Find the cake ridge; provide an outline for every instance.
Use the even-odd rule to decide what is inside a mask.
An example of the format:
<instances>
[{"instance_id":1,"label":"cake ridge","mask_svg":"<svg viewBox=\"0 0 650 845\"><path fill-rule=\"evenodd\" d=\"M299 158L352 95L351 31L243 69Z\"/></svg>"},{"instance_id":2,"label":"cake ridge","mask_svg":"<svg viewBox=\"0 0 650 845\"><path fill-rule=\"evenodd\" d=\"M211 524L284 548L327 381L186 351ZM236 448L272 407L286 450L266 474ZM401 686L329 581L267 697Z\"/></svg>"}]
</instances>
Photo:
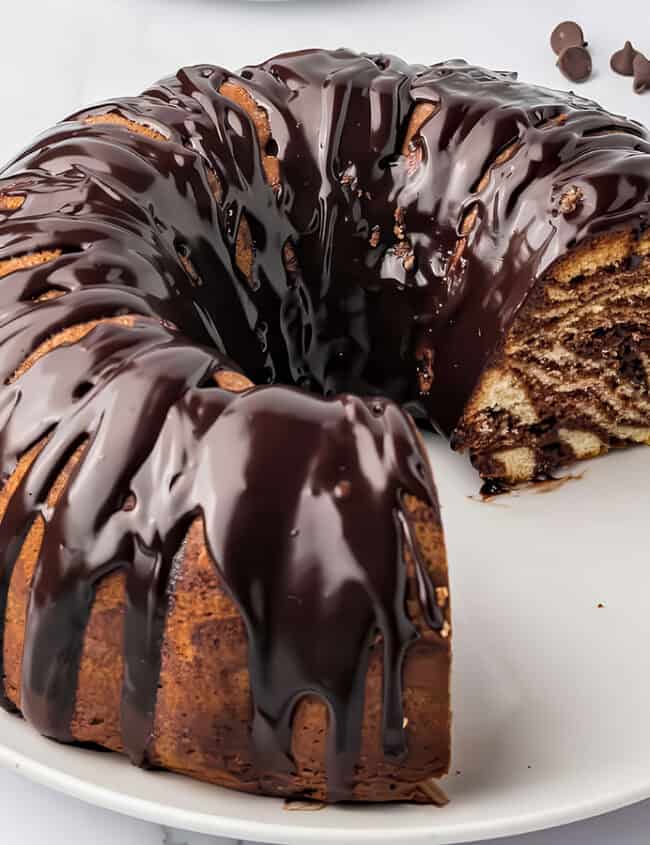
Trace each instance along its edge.
<instances>
[{"instance_id":1,"label":"cake ridge","mask_svg":"<svg viewBox=\"0 0 650 845\"><path fill-rule=\"evenodd\" d=\"M75 706L74 692L77 687L75 675L81 659L81 640L71 632L85 630L88 624L90 585L78 569L83 565L92 569L92 563L102 546L102 537L91 532L92 542L89 546L83 537L88 526L102 525L107 517L101 514L85 514L75 490L89 489L89 483L98 484L99 460L96 455L99 449L103 454L107 427L112 433L112 440L119 430L114 403L120 399L130 405L144 409L143 401L132 388L123 387L111 401L112 386L129 377L129 372L142 361L161 356L166 363L152 364L150 372L156 375L147 389L154 389L159 402L162 389L174 367L184 368L195 359L199 368L188 383L182 382L182 394L189 387L199 391L212 372L225 367L232 371L238 369L219 354L189 345L171 324L170 316L197 336L204 327L200 318L190 323L186 313L178 313L159 297L147 296L146 276L132 261L128 269L120 266L121 255L135 248L155 267L161 264L160 254L181 264L185 256L178 248L179 242L192 244L187 251L200 271L205 263L197 259L194 243L179 229L173 232L150 235L146 228L158 217L155 206L165 195L163 185L155 192L149 185L148 194L151 205L143 211L133 196L133 182L126 186L120 185L118 176L124 168L134 169L136 178L149 173L148 158L164 144L173 144L173 138L162 140L156 136L143 136L121 120L86 122L82 112L73 123L82 123L83 129L70 129L66 124L54 130L47 140L43 154L37 148L26 153L28 163L39 172L39 179L47 180L47 167L52 167L62 194L63 209L78 208L81 214L80 222L68 218L69 211L50 214L48 219L56 227L58 249L69 250L72 243L78 247L78 257L72 268L84 271L77 276L66 268L68 288L60 297L35 304L17 303L14 313L7 313L7 324L19 330L10 338L5 336L0 359L19 401L21 394L31 396L45 373L57 373L62 391L58 413L62 415L53 435L25 477L24 485L32 486L35 472L44 471L51 476L51 466L58 466L64 456L75 450L79 436L90 434L85 450L67 484L61 500L46 521L46 530L38 558L48 564L36 566L26 619L25 646L22 660L24 676L19 704L24 713L43 733L68 742L74 738L71 728ZM135 762L143 764L149 761L149 744L154 725L155 681L164 614L160 603L146 609L145 596L131 581L131 574L126 579L125 641L131 644L125 654L122 702L122 744ZM336 740L335 724L347 725L340 738L336 753L332 753L328 768L328 797L333 800L350 796L356 745L360 740L360 692L358 688L348 704L332 705L338 717L332 724L332 742ZM152 562L149 544L136 539L144 537L143 525L133 530L134 544L125 552L130 574L144 568L154 574L162 567L157 583L164 584L174 558L174 550L181 545L187 529L199 506L198 503L173 509L183 524L173 530L170 549L156 562ZM393 714L386 727L390 748L395 753L402 730L400 685L402 650L400 646L398 656L385 666L387 714ZM271 740L276 732L285 740L270 755L274 762L273 769L278 777L288 763L287 726L294 707L291 702L284 715L284 727L260 727L259 716L253 721L253 747L259 749L264 743L273 750ZM30 427L20 423L21 407L17 403L12 411L15 419L5 425L4 434L9 447L12 443L12 431L21 434L13 447L5 450L5 463L11 454L16 461L32 441L38 440L46 433L38 427L43 414L37 413ZM125 516L119 512L119 502L125 493L112 490L117 482L105 479L98 487L106 488L118 513L110 516L106 526L114 519L134 519L141 502L148 502L156 485L151 481L148 493L142 494L129 470L118 486L134 491L135 508ZM26 237L29 225L22 223L22 242L26 249L38 247L47 236L35 206L41 201L38 195L35 199L31 198L22 213L24 219L37 221L31 228L32 239ZM404 559L393 542L382 545L389 556L385 564L386 571L404 572L396 562ZM409 474L406 487L434 505L435 494ZM64 577L70 565L81 596L75 599L75 594L57 582L57 578ZM102 163L97 174L89 171L85 163L81 171L77 162L85 162L94 150L104 152L97 160ZM259 714L261 690L255 684L261 673L254 669L254 651L250 668L256 704L254 712ZM224 405L219 417L230 407L231 396L213 387L208 393L214 406L216 395ZM28 518L24 510L1 523L0 531L6 533L11 525L22 525ZM400 506L394 491L385 493L376 500L392 511ZM104 579L121 567L119 561L109 558L98 567ZM377 400L372 407L379 410L378 418L397 416L403 425L405 419L396 410L392 412ZM409 427L402 432L402 440L418 453L420 449ZM179 448L183 442L182 431L187 437L187 427L183 423L169 440ZM321 416L323 406L316 400L301 396L299 407L314 406ZM57 407L50 388L45 416L56 417ZM155 451L164 434L153 425L149 437ZM159 521L165 508L159 503L149 503L144 513L156 512ZM386 654L396 633L387 626L384 631ZM116 275L110 267L96 262L100 257L105 261L110 249L110 264L117 264L120 272ZM65 403L79 392L77 408L73 406L69 415L65 413ZM8 537L4 548L20 550L20 539ZM126 438L133 448L137 431L142 429L141 424L129 430ZM213 226L218 218L211 209L213 199L209 199L206 218ZM125 312L133 315L128 325L111 323ZM142 118L132 106L125 110L127 120ZM210 519L206 519L206 540L214 542ZM111 449L114 455L129 454L114 441ZM282 390L269 388L282 409ZM188 443L184 448L188 455L195 454L199 446ZM156 600L165 602L168 597L152 586ZM398 611L398 605L389 611L387 606L383 613L385 621ZM142 618L153 632L150 637L143 637ZM153 421L157 416L152 406L147 406L147 419ZM231 226L228 243L232 250L235 242L235 231ZM138 283L135 287L124 283L127 272ZM54 347L41 356L39 350L50 343L53 338ZM217 250L224 254L223 266L227 265L228 252L219 244ZM150 448L135 447L135 460ZM70 331L77 332L74 343L65 343ZM388 441L394 441L393 447L401 442L395 431ZM16 508L21 501L20 492L11 501ZM164 253L155 252L162 237L163 241ZM255 642L254 631L249 629L251 649ZM61 557L62 551L73 556L71 562ZM172 410L181 398L180 394L168 407ZM105 174L103 168L108 159L112 168ZM206 514L206 502L202 501L199 509ZM224 196L224 205L228 204L229 186ZM359 560L363 559L364 550L356 550ZM152 467L162 465L151 456ZM382 430L387 423L378 421L376 425ZM357 400L350 400L357 407L365 407ZM31 349L33 358L25 355L25 349ZM322 422L319 416L317 430L321 432ZM153 322L152 317L163 318L163 322ZM228 232L227 220L223 220L223 229ZM365 677L359 670L357 683ZM106 113L111 113L115 106L111 103ZM119 204L113 217L113 203ZM69 655L64 663L60 658L63 654ZM393 518L383 521L390 527ZM149 370L144 368L145 384ZM204 412L201 425L207 425ZM244 121L246 116L239 112L239 118ZM140 472L149 465L145 460ZM355 492L354 501L362 501ZM282 417L283 426L287 426L287 419ZM347 485L360 482L345 480ZM261 181L261 170L257 167L258 177ZM206 206L198 204L199 213ZM397 597L404 587L397 587ZM390 693L397 682L397 692ZM350 656L358 654L353 647ZM313 682L306 689L313 691ZM391 589L391 604L395 600ZM22 414L29 410L23 405ZM201 462L196 460L197 472ZM62 174L57 173L63 163ZM220 558L213 552L213 560ZM30 502L23 502L24 509ZM343 722L344 717L353 721ZM63 343L57 345L60 336ZM378 565L374 554L374 566Z\"/></svg>"}]
</instances>

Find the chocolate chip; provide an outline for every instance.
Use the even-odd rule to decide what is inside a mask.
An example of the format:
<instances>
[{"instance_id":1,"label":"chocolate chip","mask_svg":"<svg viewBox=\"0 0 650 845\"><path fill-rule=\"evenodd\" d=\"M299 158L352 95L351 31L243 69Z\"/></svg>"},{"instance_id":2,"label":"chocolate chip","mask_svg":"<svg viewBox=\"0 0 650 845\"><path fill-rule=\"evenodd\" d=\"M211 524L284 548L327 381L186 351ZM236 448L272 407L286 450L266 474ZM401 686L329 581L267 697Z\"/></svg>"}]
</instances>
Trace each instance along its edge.
<instances>
[{"instance_id":1,"label":"chocolate chip","mask_svg":"<svg viewBox=\"0 0 650 845\"><path fill-rule=\"evenodd\" d=\"M587 49L581 46L572 46L565 49L560 55L557 64L561 72L570 80L574 82L581 82L588 79L592 71L592 64L591 57Z\"/></svg>"},{"instance_id":2,"label":"chocolate chip","mask_svg":"<svg viewBox=\"0 0 650 845\"><path fill-rule=\"evenodd\" d=\"M634 91L639 94L650 89L650 60L646 59L642 54L638 53L633 62L634 82Z\"/></svg>"},{"instance_id":3,"label":"chocolate chip","mask_svg":"<svg viewBox=\"0 0 650 845\"><path fill-rule=\"evenodd\" d=\"M613 71L624 76L634 76L633 65L635 57L640 54L633 46L630 41L626 41L624 47L620 50L615 52L611 57L610 62L610 66Z\"/></svg>"},{"instance_id":4,"label":"chocolate chip","mask_svg":"<svg viewBox=\"0 0 650 845\"><path fill-rule=\"evenodd\" d=\"M572 21L566 21L561 23L553 30L550 40L551 46L554 52L559 55L569 47L582 47L586 46L582 29L578 24Z\"/></svg>"}]
</instances>

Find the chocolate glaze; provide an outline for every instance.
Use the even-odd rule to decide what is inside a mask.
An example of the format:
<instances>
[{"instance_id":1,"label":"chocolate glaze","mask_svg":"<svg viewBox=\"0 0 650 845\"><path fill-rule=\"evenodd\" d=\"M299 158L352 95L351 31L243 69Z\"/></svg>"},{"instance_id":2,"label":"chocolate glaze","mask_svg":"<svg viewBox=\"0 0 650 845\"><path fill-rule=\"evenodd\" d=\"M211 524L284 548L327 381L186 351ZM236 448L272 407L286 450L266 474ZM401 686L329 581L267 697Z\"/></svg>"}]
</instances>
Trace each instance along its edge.
<instances>
[{"instance_id":1,"label":"chocolate glaze","mask_svg":"<svg viewBox=\"0 0 650 845\"><path fill-rule=\"evenodd\" d=\"M239 397L215 387L211 376L221 368L238 369L218 349L239 347L239 336L248 338L248 349L238 352L241 368L272 381L301 375L276 317L262 334L260 314L285 313L282 329L299 319L304 295L300 278L288 279L281 259L282 245L296 233L264 179L252 124L245 114L215 93L225 76L220 70L196 67L134 100L119 103L120 113L158 127L170 140L152 139L113 125L84 125L82 115L53 129L6 170L1 190L26 197L23 207L5 218L0 227L1 257L58 248L62 255L46 265L9 274L0 290L1 452L5 478L28 448L50 436L10 501L0 527L3 612L12 570L29 528L38 517L48 525L33 582L25 632L21 710L46 735L69 742L83 638L98 581L114 570L126 571L124 674L121 719L123 744L134 762L146 765L160 668L160 649L173 564L192 519L202 514L209 550L247 625L253 702L252 743L258 771L291 772L291 720L295 704L305 693L322 695L332 712L327 790L331 800L349 798L359 750L366 670L372 642L379 631L384 642L384 751L395 761L407 752L403 726L401 668L406 648L418 636L405 608L407 542L415 557L425 618L437 630L443 622L399 504L407 491L429 504L439 521L434 485L412 423L392 402L342 397L325 401L286 387L260 387ZM237 220L243 209L270 231L264 245L256 238L256 278L252 290L233 265ZM25 357L51 336L81 322L134 314L133 326L102 322L74 345L58 346L13 380ZM84 452L61 499L52 509L46 505L47 491L74 451ZM208 181L211 169L225 188L219 204ZM33 301L52 288L67 293L55 300ZM189 255L196 274L187 274L180 257Z\"/></svg>"},{"instance_id":2,"label":"chocolate glaze","mask_svg":"<svg viewBox=\"0 0 650 845\"><path fill-rule=\"evenodd\" d=\"M284 206L298 233L297 252L309 290L314 320L306 355L312 380L325 392L347 389L367 393L387 393L450 435L480 375L535 284L570 247L604 231L646 227L650 214L650 138L642 126L608 113L589 100L520 83L510 74L493 72L455 61L429 67L408 65L390 55L359 56L343 49L331 53L307 51L278 57L242 71L244 85L267 110L281 165ZM431 103L437 109L413 139L421 160L416 169L401 151L410 115L418 103ZM412 266L396 257L395 211L402 209L405 232L415 257ZM564 189L577 186L586 199L576 213L564 216L558 209ZM477 216L460 261L452 266L464 216L476 208ZM515 143L518 151L506 162L492 167L489 183L478 191L481 178L501 151ZM426 392L419 391L418 368L430 360L433 374ZM369 243L372 230L380 232L378 247Z\"/></svg>"},{"instance_id":3,"label":"chocolate glaze","mask_svg":"<svg viewBox=\"0 0 650 845\"><path fill-rule=\"evenodd\" d=\"M135 213L146 231L137 256L128 255L119 263L119 283L136 286L152 305L171 320L180 308L184 332L227 352L255 382L290 382L328 394L343 390L391 396L450 435L477 380L537 280L572 246L604 231L646 227L650 213L650 139L645 129L582 98L518 83L512 74L492 72L456 61L428 67L408 65L390 55L363 56L342 50L291 53L234 74L208 65L185 69L138 97L105 104L79 114L40 139L7 170L15 185L27 168L36 184L47 174L40 204L31 199L33 211L51 212L55 195L65 210L59 226L48 218L10 229L24 252L58 243L71 250L80 250L73 184L53 192L51 173L77 181L84 196L92 190L83 219L102 202L108 210L107 189L126 193ZM217 93L224 80L238 82L267 110L282 179L277 195L265 181L253 125L242 109ZM111 111L160 129L171 141L163 144L118 130L111 126L80 126L79 119ZM255 248L252 286L234 265L234 241L241 214L251 222ZM409 118L418 103L431 103L436 109L413 139L420 164L401 154ZM202 284L191 286L183 267L168 258L181 244L188 252ZM404 262L396 249L395 214L399 211L414 261ZM88 240L83 253L104 259L114 233ZM567 188L578 188L584 200L572 214L561 213L560 199ZM219 178L225 194L220 205L207 193L206 164ZM477 214L459 261L451 261L461 239L462 222L470 211ZM300 272L286 271L281 248L289 242L296 250ZM424 393L418 375L429 361L432 373ZM498 154L511 145L517 150L506 162L496 163Z\"/></svg>"},{"instance_id":4,"label":"chocolate glaze","mask_svg":"<svg viewBox=\"0 0 650 845\"><path fill-rule=\"evenodd\" d=\"M259 771L290 772L291 719L295 703L308 692L322 695L333 715L328 772L330 800L349 798L360 739L366 669L372 638L382 633L385 665L384 744L386 755L397 759L406 752L402 721L401 665L406 648L418 635L405 609L406 571L403 541L416 553L408 521L401 517L400 498L407 491L436 508L435 489L413 425L395 404L382 400L363 401L349 395L326 401L286 387L260 387L238 396L207 384L224 359L148 317L138 317L133 326L100 324L76 344L57 347L4 389L2 449L6 473L30 445L52 433L14 494L0 526L5 600L13 563L37 514L48 523L32 587L25 637L21 707L26 717L44 734L69 742L81 648L97 582L115 569L127 572L122 720L123 744L135 763L146 763L157 690L162 636L173 562L193 517L203 515L209 551L245 620L249 639L251 688L254 705L252 741ZM26 331L45 335L81 314L78 294L71 294L13 319L30 325L2 340L0 359L3 377L9 377L24 355ZM44 503L49 487L70 456L83 443L84 453L60 501L50 510ZM426 591L427 573L419 569L430 626L441 628L441 613ZM106 289L87 289L87 305L102 311ZM92 385L79 399L79 385Z\"/></svg>"},{"instance_id":5,"label":"chocolate glaze","mask_svg":"<svg viewBox=\"0 0 650 845\"><path fill-rule=\"evenodd\" d=\"M400 662L416 632L405 611L404 541L416 551L399 500L408 491L437 510L435 491L411 422L390 402L344 396L326 402L285 387L261 387L237 397L213 386L212 375L232 358L254 381L296 384L329 395L345 390L390 395L450 434L477 380L538 278L572 245L601 232L646 225L649 212L650 144L646 131L581 99L520 84L513 77L454 62L428 67L341 50L287 54L234 75L212 65L187 68L136 98L119 100L79 113L42 136L2 173L0 193L25 197L22 208L0 211L0 259L54 249L61 252L52 262L6 275L0 286L0 457L6 478L26 450L50 436L11 500L1 526L3 606L16 556L34 518L48 524L31 595L23 660L22 711L43 733L68 742L83 634L98 579L117 569L127 572L126 642L122 716L123 742L134 762L147 762L170 573L191 519L203 515L209 549L247 624L254 709L252 737L260 769L290 770L290 716L299 697L313 691L326 698L333 718L328 773L331 800L348 797L360 739L364 677L370 641L379 629L385 646L384 747L388 757L404 754ZM266 182L255 126L245 111L218 92L225 80L238 82L266 109L282 176L277 192ZM12 374L41 342L76 323L131 314L135 324L101 323L76 344L52 350L14 381ZM254 239L254 266L250 281L236 268L236 234L244 214ZM82 446L84 453L56 507L46 507L47 491L72 452ZM412 140L411 155L402 154L409 119L417 103L431 103L433 112ZM428 578L418 562L422 604L432 629L443 624ZM85 119L112 112L158 132L150 138L117 124L86 124ZM563 188L577 186L584 200L570 216L558 211ZM294 248L298 266L284 266L285 246ZM463 220L475 209L475 224L463 234ZM510 146L515 154L498 164L495 156ZM53 288L65 296L35 301Z\"/></svg>"}]
</instances>

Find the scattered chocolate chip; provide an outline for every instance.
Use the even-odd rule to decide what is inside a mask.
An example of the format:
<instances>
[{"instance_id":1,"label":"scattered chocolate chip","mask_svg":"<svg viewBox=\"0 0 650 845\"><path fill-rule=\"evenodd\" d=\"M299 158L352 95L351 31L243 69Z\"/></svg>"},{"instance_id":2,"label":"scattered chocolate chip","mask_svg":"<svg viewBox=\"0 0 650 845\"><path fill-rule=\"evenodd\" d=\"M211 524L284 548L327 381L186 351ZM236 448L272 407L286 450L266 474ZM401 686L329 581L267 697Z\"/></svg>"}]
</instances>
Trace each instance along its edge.
<instances>
[{"instance_id":1,"label":"scattered chocolate chip","mask_svg":"<svg viewBox=\"0 0 650 845\"><path fill-rule=\"evenodd\" d=\"M592 70L592 64L591 57L587 49L581 46L570 46L564 50L560 55L557 64L561 72L570 80L574 82L582 82L590 77Z\"/></svg>"},{"instance_id":2,"label":"scattered chocolate chip","mask_svg":"<svg viewBox=\"0 0 650 845\"><path fill-rule=\"evenodd\" d=\"M552 32L550 40L551 46L554 52L559 55L566 49L570 47L582 47L586 46L582 29L578 24L572 21L566 21L559 24Z\"/></svg>"},{"instance_id":3,"label":"scattered chocolate chip","mask_svg":"<svg viewBox=\"0 0 650 845\"><path fill-rule=\"evenodd\" d=\"M613 71L621 75L630 77L634 75L633 64L635 57L640 54L633 46L630 41L626 41L624 47L620 50L616 51L611 57L610 62L610 66Z\"/></svg>"},{"instance_id":4,"label":"scattered chocolate chip","mask_svg":"<svg viewBox=\"0 0 650 845\"><path fill-rule=\"evenodd\" d=\"M647 58L638 52L633 62L634 82L634 91L639 94L650 89L650 60L646 59Z\"/></svg>"}]
</instances>

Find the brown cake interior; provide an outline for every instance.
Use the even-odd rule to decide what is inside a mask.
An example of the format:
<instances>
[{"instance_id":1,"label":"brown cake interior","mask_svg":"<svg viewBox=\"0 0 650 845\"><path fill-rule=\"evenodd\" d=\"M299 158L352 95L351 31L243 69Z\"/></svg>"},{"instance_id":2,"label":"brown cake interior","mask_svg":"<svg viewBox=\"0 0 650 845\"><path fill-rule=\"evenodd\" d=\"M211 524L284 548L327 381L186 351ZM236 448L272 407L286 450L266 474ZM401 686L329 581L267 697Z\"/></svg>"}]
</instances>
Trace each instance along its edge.
<instances>
[{"instance_id":1,"label":"brown cake interior","mask_svg":"<svg viewBox=\"0 0 650 845\"><path fill-rule=\"evenodd\" d=\"M514 322L498 354L482 376L453 440L457 448L466 449L483 477L511 484L543 477L569 462L601 455L612 448L638 443L650 443L650 326L650 233L636 234L628 231L595 238L558 261L544 280L538 284Z\"/></svg>"}]
</instances>

